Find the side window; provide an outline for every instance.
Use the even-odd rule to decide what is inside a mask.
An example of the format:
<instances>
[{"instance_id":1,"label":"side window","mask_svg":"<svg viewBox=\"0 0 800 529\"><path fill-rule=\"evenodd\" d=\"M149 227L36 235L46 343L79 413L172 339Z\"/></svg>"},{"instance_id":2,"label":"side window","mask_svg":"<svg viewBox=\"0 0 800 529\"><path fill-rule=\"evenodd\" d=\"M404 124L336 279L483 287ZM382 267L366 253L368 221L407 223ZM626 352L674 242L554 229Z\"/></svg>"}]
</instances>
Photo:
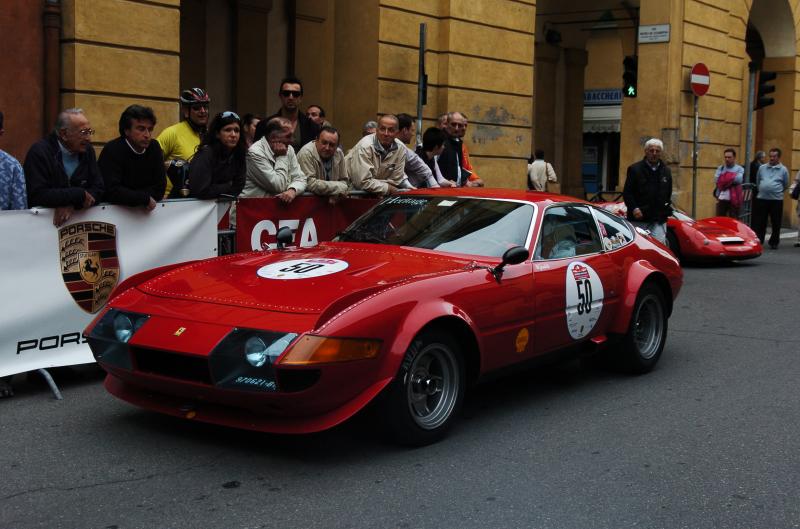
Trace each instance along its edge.
<instances>
[{"instance_id":1,"label":"side window","mask_svg":"<svg viewBox=\"0 0 800 529\"><path fill-rule=\"evenodd\" d=\"M611 214L598 208L594 208L600 230L600 234L603 247L606 251L616 250L632 241L634 236L630 226L620 217Z\"/></svg>"},{"instance_id":2,"label":"side window","mask_svg":"<svg viewBox=\"0 0 800 529\"><path fill-rule=\"evenodd\" d=\"M543 260L550 259L559 259L600 252L602 247L601 242L594 219L588 207L575 205L573 206L555 206L547 209L543 218L539 241L533 259Z\"/></svg>"}]
</instances>

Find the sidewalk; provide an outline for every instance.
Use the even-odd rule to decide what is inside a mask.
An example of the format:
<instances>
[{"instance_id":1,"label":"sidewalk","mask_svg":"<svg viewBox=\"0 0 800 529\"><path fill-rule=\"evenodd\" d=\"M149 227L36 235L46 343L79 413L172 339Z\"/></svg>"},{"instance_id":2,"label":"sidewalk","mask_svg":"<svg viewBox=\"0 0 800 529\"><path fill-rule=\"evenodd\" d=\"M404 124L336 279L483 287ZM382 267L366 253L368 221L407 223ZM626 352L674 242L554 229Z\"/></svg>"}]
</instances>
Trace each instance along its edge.
<instances>
[{"instance_id":1,"label":"sidewalk","mask_svg":"<svg viewBox=\"0 0 800 529\"><path fill-rule=\"evenodd\" d=\"M793 228L782 228L780 238L782 240L789 240L793 243L797 241L797 233L798 235L797 229ZM767 231L765 237L765 241L767 241L771 235L772 231Z\"/></svg>"}]
</instances>

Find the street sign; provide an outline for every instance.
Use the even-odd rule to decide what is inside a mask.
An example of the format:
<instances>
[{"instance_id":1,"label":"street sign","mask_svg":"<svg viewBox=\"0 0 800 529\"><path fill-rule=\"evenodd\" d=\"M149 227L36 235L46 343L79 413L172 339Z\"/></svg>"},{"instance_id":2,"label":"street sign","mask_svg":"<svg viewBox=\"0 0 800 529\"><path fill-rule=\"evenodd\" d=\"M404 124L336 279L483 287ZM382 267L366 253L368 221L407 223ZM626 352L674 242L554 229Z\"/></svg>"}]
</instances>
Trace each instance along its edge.
<instances>
[{"instance_id":1,"label":"street sign","mask_svg":"<svg viewBox=\"0 0 800 529\"><path fill-rule=\"evenodd\" d=\"M697 63L692 67L690 77L690 83L693 94L699 97L705 95L709 89L710 81L710 74L706 65L702 63Z\"/></svg>"},{"instance_id":2,"label":"street sign","mask_svg":"<svg viewBox=\"0 0 800 529\"><path fill-rule=\"evenodd\" d=\"M670 24L662 24L646 26L639 26L638 35L638 43L642 44L649 43L658 43L669 42L670 38Z\"/></svg>"}]
</instances>

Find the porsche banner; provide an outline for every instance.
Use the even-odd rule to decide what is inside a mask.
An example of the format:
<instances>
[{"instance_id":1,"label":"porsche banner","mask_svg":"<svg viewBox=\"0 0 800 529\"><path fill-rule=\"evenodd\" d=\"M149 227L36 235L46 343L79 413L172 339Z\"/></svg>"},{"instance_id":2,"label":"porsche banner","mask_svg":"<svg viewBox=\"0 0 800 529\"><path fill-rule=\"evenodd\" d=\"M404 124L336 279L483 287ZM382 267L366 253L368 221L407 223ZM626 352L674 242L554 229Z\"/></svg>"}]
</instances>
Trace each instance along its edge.
<instances>
[{"instance_id":1,"label":"porsche banner","mask_svg":"<svg viewBox=\"0 0 800 529\"><path fill-rule=\"evenodd\" d=\"M217 204L212 201L181 200L160 203L152 212L120 206L102 205L78 212L60 229L53 226L51 208L0 212L0 227L4 244L0 259L0 376L49 367L86 363L95 361L81 333L107 301L114 287L127 277L148 269L173 263L217 256Z\"/></svg>"},{"instance_id":2,"label":"porsche banner","mask_svg":"<svg viewBox=\"0 0 800 529\"><path fill-rule=\"evenodd\" d=\"M274 248L277 230L287 225L294 231L294 244L302 247L313 246L322 241L329 241L339 232L377 203L378 199L373 197L350 197L339 200L336 204L329 204L328 197L306 196L299 196L288 205L275 198L245 198L238 201L237 212L236 246L239 252L262 249L266 245Z\"/></svg>"}]
</instances>

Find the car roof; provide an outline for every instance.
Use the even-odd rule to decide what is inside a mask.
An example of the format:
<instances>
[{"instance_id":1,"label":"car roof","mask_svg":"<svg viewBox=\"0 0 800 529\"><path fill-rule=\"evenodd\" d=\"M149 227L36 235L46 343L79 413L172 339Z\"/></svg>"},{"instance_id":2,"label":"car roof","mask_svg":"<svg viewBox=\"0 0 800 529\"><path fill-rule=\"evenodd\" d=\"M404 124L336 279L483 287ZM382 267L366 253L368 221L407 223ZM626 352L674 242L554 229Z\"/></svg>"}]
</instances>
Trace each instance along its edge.
<instances>
[{"instance_id":1,"label":"car roof","mask_svg":"<svg viewBox=\"0 0 800 529\"><path fill-rule=\"evenodd\" d=\"M587 201L574 197L555 194L544 192L515 189L497 188L460 187L458 188L439 188L431 189L427 188L412 190L402 194L407 195L428 195L485 198L490 198L527 201L545 206L553 203L568 202L588 203Z\"/></svg>"}]
</instances>

